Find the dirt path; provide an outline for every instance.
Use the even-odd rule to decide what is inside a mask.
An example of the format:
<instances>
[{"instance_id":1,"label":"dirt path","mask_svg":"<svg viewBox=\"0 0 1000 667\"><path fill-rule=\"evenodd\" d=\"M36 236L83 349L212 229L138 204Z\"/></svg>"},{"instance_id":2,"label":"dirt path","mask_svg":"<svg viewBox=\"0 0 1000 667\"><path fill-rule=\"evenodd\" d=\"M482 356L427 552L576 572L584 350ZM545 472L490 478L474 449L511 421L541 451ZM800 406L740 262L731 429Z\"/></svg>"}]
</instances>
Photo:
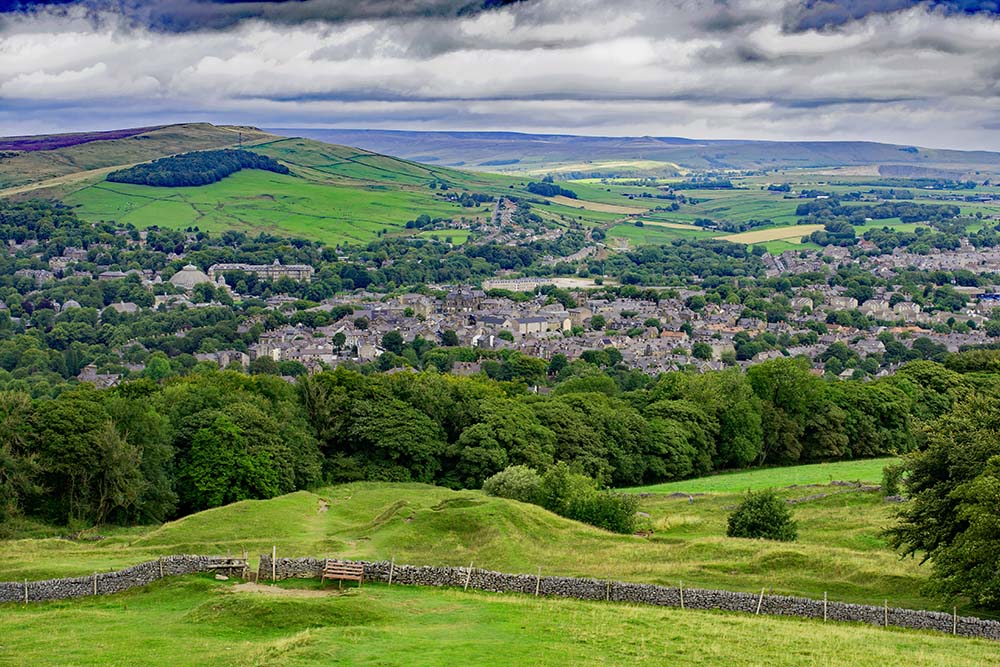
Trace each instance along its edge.
<instances>
[{"instance_id":1,"label":"dirt path","mask_svg":"<svg viewBox=\"0 0 1000 667\"><path fill-rule=\"evenodd\" d=\"M241 592L258 593L284 597L309 598L325 597L338 594L336 590L294 589L283 588L281 587L248 582L233 586L232 591Z\"/></svg>"},{"instance_id":2,"label":"dirt path","mask_svg":"<svg viewBox=\"0 0 1000 667\"><path fill-rule=\"evenodd\" d=\"M2 197L53 187L71 184L87 180L93 178L104 176L112 171L134 165L118 165L77 172L32 183L0 190L0 197Z\"/></svg>"}]
</instances>

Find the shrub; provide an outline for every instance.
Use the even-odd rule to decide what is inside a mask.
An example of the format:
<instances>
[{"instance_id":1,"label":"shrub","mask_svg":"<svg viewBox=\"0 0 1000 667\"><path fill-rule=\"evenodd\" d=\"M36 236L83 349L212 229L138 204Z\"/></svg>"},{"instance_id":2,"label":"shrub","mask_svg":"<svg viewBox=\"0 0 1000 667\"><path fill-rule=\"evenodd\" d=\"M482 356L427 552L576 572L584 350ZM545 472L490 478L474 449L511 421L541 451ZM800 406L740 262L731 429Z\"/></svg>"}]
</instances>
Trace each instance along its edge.
<instances>
[{"instance_id":1,"label":"shrub","mask_svg":"<svg viewBox=\"0 0 1000 667\"><path fill-rule=\"evenodd\" d=\"M488 495L535 504L539 504L539 492L542 479L536 471L524 465L517 465L508 467L485 480L482 488Z\"/></svg>"},{"instance_id":2,"label":"shrub","mask_svg":"<svg viewBox=\"0 0 1000 667\"><path fill-rule=\"evenodd\" d=\"M888 465L883 468L882 485L882 493L886 496L899 496L904 480L904 474L907 470L902 462Z\"/></svg>"},{"instance_id":3,"label":"shrub","mask_svg":"<svg viewBox=\"0 0 1000 667\"><path fill-rule=\"evenodd\" d=\"M585 475L573 472L565 462L560 462L547 470L541 480L539 491L539 504L551 511L564 517L592 525L609 531L627 534L634 532L638 500L635 496L605 491L599 491L594 480Z\"/></svg>"},{"instance_id":4,"label":"shrub","mask_svg":"<svg viewBox=\"0 0 1000 667\"><path fill-rule=\"evenodd\" d=\"M786 503L779 498L772 489L749 493L729 517L727 535L731 537L750 538L761 538L782 541L794 541L797 536L797 526Z\"/></svg>"},{"instance_id":5,"label":"shrub","mask_svg":"<svg viewBox=\"0 0 1000 667\"><path fill-rule=\"evenodd\" d=\"M596 483L586 475L572 472L568 464L564 461L560 461L548 469L542 477L539 492L538 504L552 512L568 518L572 518L571 513L575 499L581 498L596 492Z\"/></svg>"},{"instance_id":6,"label":"shrub","mask_svg":"<svg viewBox=\"0 0 1000 667\"><path fill-rule=\"evenodd\" d=\"M573 498L567 518L583 522L613 532L627 534L635 532L638 497L634 495L604 491L593 491L577 497Z\"/></svg>"}]
</instances>

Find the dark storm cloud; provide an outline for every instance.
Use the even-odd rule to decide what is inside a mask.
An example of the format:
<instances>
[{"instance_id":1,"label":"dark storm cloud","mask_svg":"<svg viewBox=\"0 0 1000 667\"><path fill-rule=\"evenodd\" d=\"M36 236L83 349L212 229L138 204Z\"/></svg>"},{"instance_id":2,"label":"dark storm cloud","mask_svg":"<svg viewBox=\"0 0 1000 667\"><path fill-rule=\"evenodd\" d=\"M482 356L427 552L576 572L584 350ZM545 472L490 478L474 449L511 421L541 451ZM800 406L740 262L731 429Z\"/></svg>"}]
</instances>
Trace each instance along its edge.
<instances>
[{"instance_id":1,"label":"dark storm cloud","mask_svg":"<svg viewBox=\"0 0 1000 667\"><path fill-rule=\"evenodd\" d=\"M796 6L789 6L786 27L791 30L811 30L842 26L851 22L863 19L875 14L886 14L922 6L946 14L1000 14L1000 2L993 0L805 0Z\"/></svg>"},{"instance_id":2,"label":"dark storm cloud","mask_svg":"<svg viewBox=\"0 0 1000 667\"><path fill-rule=\"evenodd\" d=\"M1000 148L1000 68L995 64L1000 35L996 3L826 0L529 0L514 2L468 0L224 2L211 0L88 0L69 3L0 2L0 134L135 126L196 119L272 126L324 126L420 129L474 129L758 138L867 139L952 146Z\"/></svg>"},{"instance_id":3,"label":"dark storm cloud","mask_svg":"<svg viewBox=\"0 0 1000 667\"><path fill-rule=\"evenodd\" d=\"M253 1L229 0L56 0L37 2L17 0L0 0L0 13L30 12L35 9L56 6L76 6L83 7L95 14L111 11L122 14L134 24L165 32L184 32L196 30L224 30L250 18L280 24L290 25L314 21L336 23L359 20L403 20L421 18L447 18L465 16L521 2L526 0L278 0Z\"/></svg>"}]
</instances>

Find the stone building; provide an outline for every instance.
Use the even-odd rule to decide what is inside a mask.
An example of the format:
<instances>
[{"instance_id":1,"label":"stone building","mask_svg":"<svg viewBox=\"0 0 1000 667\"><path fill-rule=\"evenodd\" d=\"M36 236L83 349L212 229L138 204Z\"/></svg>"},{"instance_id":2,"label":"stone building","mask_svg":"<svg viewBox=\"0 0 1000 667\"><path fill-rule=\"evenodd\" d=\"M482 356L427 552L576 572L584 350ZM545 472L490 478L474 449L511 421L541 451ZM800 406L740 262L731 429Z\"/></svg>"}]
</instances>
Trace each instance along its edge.
<instances>
[{"instance_id":1,"label":"stone building","mask_svg":"<svg viewBox=\"0 0 1000 667\"><path fill-rule=\"evenodd\" d=\"M300 264L283 265L276 259L271 265L264 264L224 263L212 265L207 272L209 277L213 283L226 272L237 271L254 274L261 278L269 280L276 280L282 277L287 277L297 281L310 282L314 271L312 266Z\"/></svg>"}]
</instances>

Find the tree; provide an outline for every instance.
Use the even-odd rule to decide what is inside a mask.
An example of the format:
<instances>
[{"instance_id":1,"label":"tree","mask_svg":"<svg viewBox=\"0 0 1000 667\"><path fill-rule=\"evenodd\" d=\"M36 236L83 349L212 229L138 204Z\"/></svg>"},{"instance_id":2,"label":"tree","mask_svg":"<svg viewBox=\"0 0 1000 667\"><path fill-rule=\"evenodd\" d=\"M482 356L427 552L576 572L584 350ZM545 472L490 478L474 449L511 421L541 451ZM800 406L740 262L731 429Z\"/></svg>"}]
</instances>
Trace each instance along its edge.
<instances>
[{"instance_id":1,"label":"tree","mask_svg":"<svg viewBox=\"0 0 1000 667\"><path fill-rule=\"evenodd\" d=\"M58 522L78 521L100 523L108 519L115 510L128 509L136 503L144 487L139 451L118 434L107 412L98 400L98 394L90 389L63 394L59 399L39 403L33 415L34 450L38 457L41 483L51 492L37 500L41 513Z\"/></svg>"},{"instance_id":2,"label":"tree","mask_svg":"<svg viewBox=\"0 0 1000 667\"><path fill-rule=\"evenodd\" d=\"M460 345L460 342L457 333L453 330L449 329L442 332L441 337L441 345L449 347L456 347Z\"/></svg>"},{"instance_id":3,"label":"tree","mask_svg":"<svg viewBox=\"0 0 1000 667\"><path fill-rule=\"evenodd\" d=\"M698 342L693 344L691 351L692 356L698 359L705 360L711 360L713 353L711 346L707 343L703 342Z\"/></svg>"},{"instance_id":4,"label":"tree","mask_svg":"<svg viewBox=\"0 0 1000 667\"><path fill-rule=\"evenodd\" d=\"M779 498L772 489L753 492L749 492L728 518L727 536L731 537L746 538L760 538L781 541L794 541L797 537L797 526L786 503Z\"/></svg>"},{"instance_id":5,"label":"tree","mask_svg":"<svg viewBox=\"0 0 1000 667\"><path fill-rule=\"evenodd\" d=\"M606 318L602 315L597 314L593 316L590 321L590 325L591 329L596 331L601 330L605 328L607 323Z\"/></svg>"},{"instance_id":6,"label":"tree","mask_svg":"<svg viewBox=\"0 0 1000 667\"><path fill-rule=\"evenodd\" d=\"M537 504L539 500L539 492L541 484L541 478L537 472L528 466L519 465L508 467L485 480L483 484L483 491L489 495L516 500L528 503Z\"/></svg>"},{"instance_id":7,"label":"tree","mask_svg":"<svg viewBox=\"0 0 1000 667\"><path fill-rule=\"evenodd\" d=\"M158 382L161 381L170 375L172 371L169 360L163 352L156 352L147 360L145 368L142 375Z\"/></svg>"},{"instance_id":8,"label":"tree","mask_svg":"<svg viewBox=\"0 0 1000 667\"><path fill-rule=\"evenodd\" d=\"M264 374L271 375L276 375L280 374L278 362L268 355L259 356L250 362L249 367L249 372L254 375L260 375Z\"/></svg>"},{"instance_id":9,"label":"tree","mask_svg":"<svg viewBox=\"0 0 1000 667\"><path fill-rule=\"evenodd\" d=\"M953 411L942 416L929 428L927 448L904 459L905 478L902 486L910 500L898 510L898 523L887 531L890 544L910 556L921 555L921 562L932 561L931 589L943 595L968 597L975 605L995 609L1000 607L1000 522L1000 399L978 396L957 404Z\"/></svg>"},{"instance_id":10,"label":"tree","mask_svg":"<svg viewBox=\"0 0 1000 667\"><path fill-rule=\"evenodd\" d=\"M25 499L42 491L35 482L38 471L33 459L29 454L28 447L31 437L31 417L34 407L29 395L17 392L0 392L0 524L21 513Z\"/></svg>"},{"instance_id":11,"label":"tree","mask_svg":"<svg viewBox=\"0 0 1000 667\"><path fill-rule=\"evenodd\" d=\"M402 353L405 342L400 332L396 330L392 330L383 335L381 342L383 348L388 351L398 355Z\"/></svg>"}]
</instances>

